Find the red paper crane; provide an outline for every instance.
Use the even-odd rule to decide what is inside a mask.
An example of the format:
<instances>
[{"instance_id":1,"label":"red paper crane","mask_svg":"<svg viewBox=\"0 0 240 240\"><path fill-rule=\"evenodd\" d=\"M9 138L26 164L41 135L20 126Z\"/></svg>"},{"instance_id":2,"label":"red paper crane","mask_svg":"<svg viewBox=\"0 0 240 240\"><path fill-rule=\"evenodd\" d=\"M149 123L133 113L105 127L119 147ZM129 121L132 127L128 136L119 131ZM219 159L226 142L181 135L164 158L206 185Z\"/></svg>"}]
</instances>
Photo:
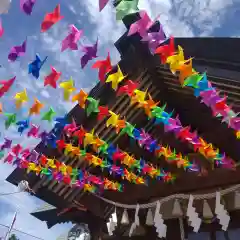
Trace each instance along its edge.
<instances>
[{"instance_id":1,"label":"red paper crane","mask_svg":"<svg viewBox=\"0 0 240 240\"><path fill-rule=\"evenodd\" d=\"M17 77L14 77L8 80L6 80L0 81L0 85L4 85L0 88L0 97L1 97L6 93L7 93L13 84L16 78Z\"/></svg>"},{"instance_id":2,"label":"red paper crane","mask_svg":"<svg viewBox=\"0 0 240 240\"><path fill-rule=\"evenodd\" d=\"M103 118L109 115L109 111L107 106L99 106L98 111L99 109L97 120L98 118L98 121L102 120Z\"/></svg>"},{"instance_id":3,"label":"red paper crane","mask_svg":"<svg viewBox=\"0 0 240 240\"><path fill-rule=\"evenodd\" d=\"M138 88L139 84L138 82L133 82L132 80L128 80L126 84L126 85L123 86L119 88L118 93L117 91L117 95L127 94L130 98L133 95L134 91Z\"/></svg>"},{"instance_id":4,"label":"red paper crane","mask_svg":"<svg viewBox=\"0 0 240 240\"><path fill-rule=\"evenodd\" d=\"M61 140L57 140L56 142L58 150L62 151L66 146L66 144L64 140L62 138Z\"/></svg>"},{"instance_id":5,"label":"red paper crane","mask_svg":"<svg viewBox=\"0 0 240 240\"><path fill-rule=\"evenodd\" d=\"M83 142L86 132L83 128L82 126L80 129L73 133L73 136L76 136L78 139L79 145L82 145L83 143Z\"/></svg>"},{"instance_id":6,"label":"red paper crane","mask_svg":"<svg viewBox=\"0 0 240 240\"><path fill-rule=\"evenodd\" d=\"M45 77L44 86L50 85L51 86L56 89L57 85L56 83L59 79L61 75L61 72L57 72L55 68L53 67L51 67L51 71L52 71L49 75Z\"/></svg>"},{"instance_id":7,"label":"red paper crane","mask_svg":"<svg viewBox=\"0 0 240 240\"><path fill-rule=\"evenodd\" d=\"M192 132L191 134L190 127L184 127L186 128L182 128L177 135L181 140L190 141L194 138L194 134Z\"/></svg>"},{"instance_id":8,"label":"red paper crane","mask_svg":"<svg viewBox=\"0 0 240 240\"><path fill-rule=\"evenodd\" d=\"M53 25L62 19L63 19L63 16L61 16L60 11L60 4L58 4L54 10L53 12L49 13L46 14L44 19L41 25L41 32L45 32L50 29Z\"/></svg>"},{"instance_id":9,"label":"red paper crane","mask_svg":"<svg viewBox=\"0 0 240 240\"><path fill-rule=\"evenodd\" d=\"M161 63L164 64L165 64L168 57L173 55L175 53L174 38L172 37L170 37L170 41L169 44L164 45L159 47L155 50L155 54L159 54L160 55Z\"/></svg>"},{"instance_id":10,"label":"red paper crane","mask_svg":"<svg viewBox=\"0 0 240 240\"><path fill-rule=\"evenodd\" d=\"M99 60L94 63L92 67L92 68L97 69L95 68L99 69L99 79L101 82L105 82L105 77L108 72L112 69L111 61L109 53L108 54L108 55L106 59L104 60Z\"/></svg>"}]
</instances>

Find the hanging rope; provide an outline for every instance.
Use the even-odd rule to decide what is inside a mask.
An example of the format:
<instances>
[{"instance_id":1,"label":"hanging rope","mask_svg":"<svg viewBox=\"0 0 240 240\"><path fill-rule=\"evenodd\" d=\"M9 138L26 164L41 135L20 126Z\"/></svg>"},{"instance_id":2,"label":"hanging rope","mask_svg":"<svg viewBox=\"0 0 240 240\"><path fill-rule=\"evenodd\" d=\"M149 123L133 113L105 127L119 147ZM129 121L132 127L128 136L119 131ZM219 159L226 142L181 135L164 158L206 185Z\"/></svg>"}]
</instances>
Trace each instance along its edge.
<instances>
[{"instance_id":1,"label":"hanging rope","mask_svg":"<svg viewBox=\"0 0 240 240\"><path fill-rule=\"evenodd\" d=\"M180 232L181 240L185 240L185 233L183 219L181 218L179 218L179 222Z\"/></svg>"},{"instance_id":2,"label":"hanging rope","mask_svg":"<svg viewBox=\"0 0 240 240\"><path fill-rule=\"evenodd\" d=\"M160 203L164 203L175 199L183 199L188 200L190 195L191 194L175 194L150 203L142 204L138 204L141 209L145 209L153 207L155 207L158 201L160 201ZM136 209L137 205L133 205L123 204L106 199L106 198L95 195L97 197L106 202L115 206L116 207L130 209ZM193 195L194 199L194 200L198 200L211 199L216 197L216 191L206 194L199 194ZM220 191L221 196L234 192L239 189L240 189L240 184L238 184Z\"/></svg>"}]
</instances>

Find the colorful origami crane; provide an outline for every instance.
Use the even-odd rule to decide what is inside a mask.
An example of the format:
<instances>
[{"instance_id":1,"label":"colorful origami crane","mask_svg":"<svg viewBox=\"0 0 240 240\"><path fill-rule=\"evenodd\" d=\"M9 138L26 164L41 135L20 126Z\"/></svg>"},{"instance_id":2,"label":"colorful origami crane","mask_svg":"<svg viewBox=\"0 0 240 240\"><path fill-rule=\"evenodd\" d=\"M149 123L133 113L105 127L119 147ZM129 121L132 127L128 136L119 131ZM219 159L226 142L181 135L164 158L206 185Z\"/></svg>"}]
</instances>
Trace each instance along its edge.
<instances>
[{"instance_id":1,"label":"colorful origami crane","mask_svg":"<svg viewBox=\"0 0 240 240\"><path fill-rule=\"evenodd\" d=\"M81 89L79 93L72 97L72 102L73 102L77 101L79 105L81 108L85 108L86 98L87 100L88 94L86 93Z\"/></svg>"},{"instance_id":2,"label":"colorful origami crane","mask_svg":"<svg viewBox=\"0 0 240 240\"><path fill-rule=\"evenodd\" d=\"M126 16L130 14L135 13L139 10L138 8L138 4L139 0L122 0L116 7L116 18L117 20L121 20Z\"/></svg>"},{"instance_id":3,"label":"colorful origami crane","mask_svg":"<svg viewBox=\"0 0 240 240\"><path fill-rule=\"evenodd\" d=\"M105 82L105 79L106 75L112 68L110 57L110 56L109 52L108 55L106 59L104 60L99 60L94 63L92 67L93 68L98 68L99 70L99 79L101 82Z\"/></svg>"},{"instance_id":4,"label":"colorful origami crane","mask_svg":"<svg viewBox=\"0 0 240 240\"><path fill-rule=\"evenodd\" d=\"M70 79L67 81L63 82L59 84L60 88L63 88L64 90L64 100L67 101L69 100L70 96L76 89L74 86L74 81L71 76Z\"/></svg>"},{"instance_id":5,"label":"colorful origami crane","mask_svg":"<svg viewBox=\"0 0 240 240\"><path fill-rule=\"evenodd\" d=\"M16 61L18 57L19 58L21 56L23 56L26 52L26 48L27 40L26 40L21 44L23 45L17 46L12 47L8 56L8 60L12 62Z\"/></svg>"},{"instance_id":6,"label":"colorful origami crane","mask_svg":"<svg viewBox=\"0 0 240 240\"><path fill-rule=\"evenodd\" d=\"M81 65L82 69L86 66L89 61L95 58L97 58L98 42L98 38L96 42L94 45L90 46L84 46L83 45L82 50L85 54L81 57Z\"/></svg>"},{"instance_id":7,"label":"colorful origami crane","mask_svg":"<svg viewBox=\"0 0 240 240\"><path fill-rule=\"evenodd\" d=\"M139 12L140 19L133 23L131 25L128 32L128 36L130 36L136 33L139 33L140 36L143 37L147 35L147 32L152 25L153 25L155 21L152 21L145 10L143 10Z\"/></svg>"},{"instance_id":8,"label":"colorful origami crane","mask_svg":"<svg viewBox=\"0 0 240 240\"><path fill-rule=\"evenodd\" d=\"M4 143L0 145L0 150L3 151L4 149L8 149L11 148L12 142L13 141L7 138L4 138Z\"/></svg>"},{"instance_id":9,"label":"colorful origami crane","mask_svg":"<svg viewBox=\"0 0 240 240\"><path fill-rule=\"evenodd\" d=\"M51 73L47 76L45 77L44 86L50 85L52 87L56 89L57 85L57 83L56 83L59 79L60 78L62 73L61 72L57 72L57 70L53 67L51 67Z\"/></svg>"},{"instance_id":10,"label":"colorful origami crane","mask_svg":"<svg viewBox=\"0 0 240 240\"><path fill-rule=\"evenodd\" d=\"M29 115L33 115L33 114L37 115L40 114L41 109L45 106L39 101L39 100L35 98L34 101L34 103L29 110Z\"/></svg>"},{"instance_id":11,"label":"colorful origami crane","mask_svg":"<svg viewBox=\"0 0 240 240\"><path fill-rule=\"evenodd\" d=\"M38 136L38 135L40 128L39 126L32 124L31 123L31 127L27 134L28 137L32 137L37 138Z\"/></svg>"},{"instance_id":12,"label":"colorful origami crane","mask_svg":"<svg viewBox=\"0 0 240 240\"><path fill-rule=\"evenodd\" d=\"M23 12L28 15L31 15L33 8L36 2L36 0L20 0L20 7Z\"/></svg>"},{"instance_id":13,"label":"colorful origami crane","mask_svg":"<svg viewBox=\"0 0 240 240\"><path fill-rule=\"evenodd\" d=\"M70 30L68 35L62 42L62 46L61 50L62 52L69 48L69 49L74 50L78 50L78 46L77 44L79 40L83 34L83 30L78 30L75 25L70 25L69 28Z\"/></svg>"},{"instance_id":14,"label":"colorful origami crane","mask_svg":"<svg viewBox=\"0 0 240 240\"><path fill-rule=\"evenodd\" d=\"M54 10L53 12L49 13L46 14L43 21L41 25L41 32L46 32L48 30L55 24L59 21L65 17L61 16L60 11L60 4L58 4Z\"/></svg>"},{"instance_id":15,"label":"colorful origami crane","mask_svg":"<svg viewBox=\"0 0 240 240\"><path fill-rule=\"evenodd\" d=\"M5 122L5 128L7 129L12 125L16 123L16 114L15 113L11 114L13 113L4 113L4 114L7 118Z\"/></svg>"},{"instance_id":16,"label":"colorful origami crane","mask_svg":"<svg viewBox=\"0 0 240 240\"><path fill-rule=\"evenodd\" d=\"M28 97L26 89L25 89L21 92L16 93L15 98L14 96L16 107L17 109L21 107L23 103L27 102L28 101Z\"/></svg>"},{"instance_id":17,"label":"colorful origami crane","mask_svg":"<svg viewBox=\"0 0 240 240\"><path fill-rule=\"evenodd\" d=\"M15 81L16 77L14 77L8 80L4 80L0 81L0 85L4 85L0 88L0 97L1 97L6 93L7 93Z\"/></svg>"},{"instance_id":18,"label":"colorful origami crane","mask_svg":"<svg viewBox=\"0 0 240 240\"><path fill-rule=\"evenodd\" d=\"M89 97L87 98L88 104L86 110L87 116L89 116L93 113L98 113L99 111L99 100L95 100L94 98Z\"/></svg>"},{"instance_id":19,"label":"colorful origami crane","mask_svg":"<svg viewBox=\"0 0 240 240\"><path fill-rule=\"evenodd\" d=\"M46 58L42 61L39 55L37 53L36 55L36 59L28 65L28 73L33 75L36 79L38 79L40 75L40 71L42 67L46 61L48 57L44 57Z\"/></svg>"},{"instance_id":20,"label":"colorful origami crane","mask_svg":"<svg viewBox=\"0 0 240 240\"><path fill-rule=\"evenodd\" d=\"M29 128L29 120L24 120L16 122L16 124L18 127L18 131L20 134L21 136L24 131L25 130L28 128Z\"/></svg>"},{"instance_id":21,"label":"colorful origami crane","mask_svg":"<svg viewBox=\"0 0 240 240\"><path fill-rule=\"evenodd\" d=\"M112 88L116 91L118 87L119 83L121 83L123 81L126 76L124 76L118 64L117 71L118 72L109 75L106 80L106 83L111 82L112 84Z\"/></svg>"},{"instance_id":22,"label":"colorful origami crane","mask_svg":"<svg viewBox=\"0 0 240 240\"><path fill-rule=\"evenodd\" d=\"M174 55L175 53L174 38L172 37L170 37L169 42L168 44L165 44L159 47L155 50L155 54L159 54L160 55L161 63L164 64L166 63L168 57Z\"/></svg>"},{"instance_id":23,"label":"colorful origami crane","mask_svg":"<svg viewBox=\"0 0 240 240\"><path fill-rule=\"evenodd\" d=\"M53 118L56 114L56 113L52 107L50 107L49 111L43 114L42 119L43 120L48 120L46 121L50 122L54 119Z\"/></svg>"}]
</instances>

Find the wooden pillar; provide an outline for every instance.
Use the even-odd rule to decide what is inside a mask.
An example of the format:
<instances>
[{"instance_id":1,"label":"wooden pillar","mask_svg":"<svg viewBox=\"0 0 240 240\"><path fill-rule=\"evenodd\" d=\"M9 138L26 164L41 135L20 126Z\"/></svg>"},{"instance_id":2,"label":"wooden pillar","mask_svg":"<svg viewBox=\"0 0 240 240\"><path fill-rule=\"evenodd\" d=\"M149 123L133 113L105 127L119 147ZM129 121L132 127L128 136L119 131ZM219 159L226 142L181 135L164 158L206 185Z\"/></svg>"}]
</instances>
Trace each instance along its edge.
<instances>
[{"instance_id":1,"label":"wooden pillar","mask_svg":"<svg viewBox=\"0 0 240 240\"><path fill-rule=\"evenodd\" d=\"M181 235L179 221L178 219L170 219L172 220L168 220L166 224L167 224L167 235L166 239L169 240L181 240Z\"/></svg>"},{"instance_id":2,"label":"wooden pillar","mask_svg":"<svg viewBox=\"0 0 240 240\"><path fill-rule=\"evenodd\" d=\"M230 240L230 238L228 232L229 231L224 231L224 234L225 240Z\"/></svg>"},{"instance_id":3,"label":"wooden pillar","mask_svg":"<svg viewBox=\"0 0 240 240\"><path fill-rule=\"evenodd\" d=\"M210 234L210 240L217 240L216 236L216 232L215 231L211 231Z\"/></svg>"}]
</instances>

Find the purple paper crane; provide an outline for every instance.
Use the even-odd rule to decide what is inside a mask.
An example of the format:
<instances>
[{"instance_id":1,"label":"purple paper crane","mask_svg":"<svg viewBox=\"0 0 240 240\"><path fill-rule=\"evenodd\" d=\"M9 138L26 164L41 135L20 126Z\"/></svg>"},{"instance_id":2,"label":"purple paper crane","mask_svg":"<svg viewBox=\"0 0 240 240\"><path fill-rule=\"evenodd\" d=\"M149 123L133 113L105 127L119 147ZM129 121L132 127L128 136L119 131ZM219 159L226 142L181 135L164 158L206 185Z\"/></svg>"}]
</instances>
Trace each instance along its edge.
<instances>
[{"instance_id":1,"label":"purple paper crane","mask_svg":"<svg viewBox=\"0 0 240 240\"><path fill-rule=\"evenodd\" d=\"M82 69L86 66L89 61L95 58L97 58L98 41L98 38L96 42L93 46L84 46L83 45L82 50L85 54L81 57L81 65Z\"/></svg>"},{"instance_id":2,"label":"purple paper crane","mask_svg":"<svg viewBox=\"0 0 240 240\"><path fill-rule=\"evenodd\" d=\"M50 134L45 131L44 131L42 132L38 135L39 137L39 139L40 137L42 141L46 146L48 139L49 135Z\"/></svg>"},{"instance_id":3,"label":"purple paper crane","mask_svg":"<svg viewBox=\"0 0 240 240\"><path fill-rule=\"evenodd\" d=\"M26 50L26 46L27 40L25 40L22 45L18 46L16 46L12 47L8 56L8 60L12 62L16 61L18 57L23 56L25 54Z\"/></svg>"},{"instance_id":4,"label":"purple paper crane","mask_svg":"<svg viewBox=\"0 0 240 240\"><path fill-rule=\"evenodd\" d=\"M26 15L31 15L33 8L36 2L36 0L20 0L20 7L24 13L28 14Z\"/></svg>"},{"instance_id":5,"label":"purple paper crane","mask_svg":"<svg viewBox=\"0 0 240 240\"><path fill-rule=\"evenodd\" d=\"M201 103L202 101L205 105L210 106L215 105L217 101L221 100L220 96L218 94L215 89L209 89L211 90L204 91L200 93L200 95L202 98Z\"/></svg>"},{"instance_id":6,"label":"purple paper crane","mask_svg":"<svg viewBox=\"0 0 240 240\"><path fill-rule=\"evenodd\" d=\"M139 33L140 36L143 37L147 35L147 32L155 22L157 20L156 18L153 22L151 19L148 15L146 11L144 10L139 12L140 18L140 19L132 24L131 25L128 34L128 36L130 36L136 33ZM158 15L157 19L159 17Z\"/></svg>"},{"instance_id":7,"label":"purple paper crane","mask_svg":"<svg viewBox=\"0 0 240 240\"><path fill-rule=\"evenodd\" d=\"M66 50L68 48L70 48L72 50L78 50L78 46L77 43L81 37L83 33L83 30L79 30L74 26L76 25L70 25L69 28L70 30L68 35L62 42L62 46L61 50L62 52Z\"/></svg>"},{"instance_id":8,"label":"purple paper crane","mask_svg":"<svg viewBox=\"0 0 240 240\"><path fill-rule=\"evenodd\" d=\"M33 150L30 155L28 159L29 162L33 162L37 164L38 163L38 159L39 155L35 150Z\"/></svg>"},{"instance_id":9,"label":"purple paper crane","mask_svg":"<svg viewBox=\"0 0 240 240\"><path fill-rule=\"evenodd\" d=\"M181 122L180 121L178 117L174 118L176 119L170 118L168 120L168 124L165 124L164 127L164 131L167 132L172 132L172 131L176 133L177 132L182 128Z\"/></svg>"},{"instance_id":10,"label":"purple paper crane","mask_svg":"<svg viewBox=\"0 0 240 240\"><path fill-rule=\"evenodd\" d=\"M11 148L12 142L13 141L6 138L4 138L4 143L1 145L0 150L1 148L1 152L2 150Z\"/></svg>"},{"instance_id":11,"label":"purple paper crane","mask_svg":"<svg viewBox=\"0 0 240 240\"><path fill-rule=\"evenodd\" d=\"M148 42L149 48L152 54L153 53L154 53L157 47L166 40L165 33L163 32L162 25L160 25L160 28L158 32L156 32L146 33L148 34L144 36L141 41L145 41Z\"/></svg>"},{"instance_id":12,"label":"purple paper crane","mask_svg":"<svg viewBox=\"0 0 240 240\"><path fill-rule=\"evenodd\" d=\"M146 145L151 142L152 142L152 140L151 136L147 133L146 133L144 129L141 129L141 131L140 138L138 142L141 147L145 146Z\"/></svg>"}]
</instances>

